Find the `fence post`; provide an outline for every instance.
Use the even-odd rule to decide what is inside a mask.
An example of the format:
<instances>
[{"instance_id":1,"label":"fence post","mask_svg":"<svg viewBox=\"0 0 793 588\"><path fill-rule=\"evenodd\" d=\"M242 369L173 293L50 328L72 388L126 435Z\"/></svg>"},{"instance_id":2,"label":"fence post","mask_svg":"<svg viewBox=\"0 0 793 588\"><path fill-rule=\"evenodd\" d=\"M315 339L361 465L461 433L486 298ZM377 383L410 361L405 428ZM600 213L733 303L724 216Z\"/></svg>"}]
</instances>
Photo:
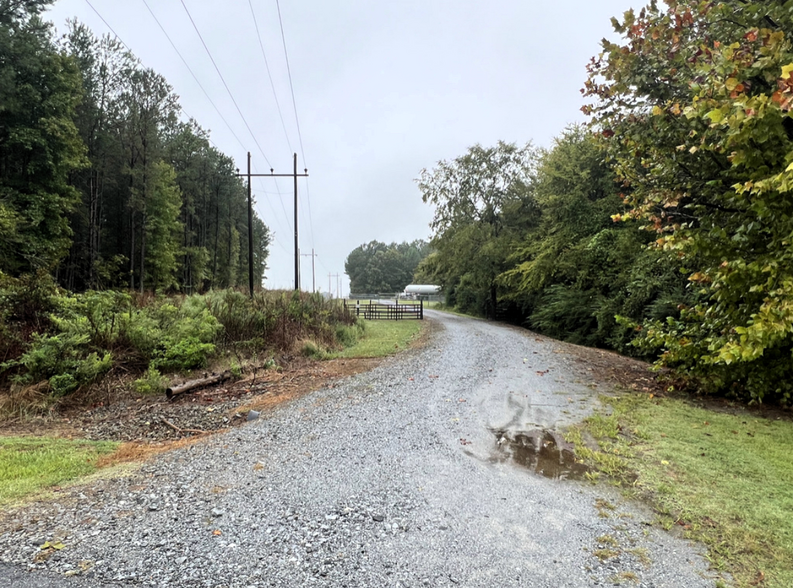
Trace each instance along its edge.
<instances>
[{"instance_id":1,"label":"fence post","mask_svg":"<svg viewBox=\"0 0 793 588\"><path fill-rule=\"evenodd\" d=\"M420 299L420 320L423 320L423 299Z\"/></svg>"}]
</instances>

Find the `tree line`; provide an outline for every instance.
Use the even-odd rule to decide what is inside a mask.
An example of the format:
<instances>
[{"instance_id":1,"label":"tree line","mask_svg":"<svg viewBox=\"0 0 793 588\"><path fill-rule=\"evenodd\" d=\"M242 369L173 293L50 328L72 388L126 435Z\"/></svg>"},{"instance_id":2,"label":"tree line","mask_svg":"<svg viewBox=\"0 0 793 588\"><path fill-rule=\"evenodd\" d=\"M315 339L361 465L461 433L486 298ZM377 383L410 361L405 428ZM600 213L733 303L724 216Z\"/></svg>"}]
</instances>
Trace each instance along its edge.
<instances>
[{"instance_id":1,"label":"tree line","mask_svg":"<svg viewBox=\"0 0 793 588\"><path fill-rule=\"evenodd\" d=\"M247 282L248 248L246 188L236 175L233 161L210 144L208 133L194 121L179 122L180 106L174 90L161 75L143 65L113 37L97 37L83 25L70 21L67 34L55 40L51 26L39 17L51 0L22 0L0 4L0 85L0 272L13 277L40 271L50 272L62 286L72 290L115 288L192 292L219 287L233 287ZM263 280L270 241L269 228L255 215L253 227L255 283Z\"/></svg>"},{"instance_id":2,"label":"tree line","mask_svg":"<svg viewBox=\"0 0 793 588\"><path fill-rule=\"evenodd\" d=\"M449 302L471 312L507 316L560 338L655 358L657 368L670 368L700 390L751 399L790 402L793 389L793 198L793 16L785 2L703 2L670 0L612 19L620 41L603 43L603 52L591 60L585 93L589 126L568 128L548 150L502 143L490 148L475 145L464 155L422 171L417 181L425 201L434 205L432 252L417 270L443 285Z\"/></svg>"},{"instance_id":3,"label":"tree line","mask_svg":"<svg viewBox=\"0 0 793 588\"><path fill-rule=\"evenodd\" d=\"M423 240L388 244L373 240L356 248L347 256L345 263L345 273L350 277L350 291L354 294L394 293L403 291L405 287L413 281L414 274L419 264L430 252L430 245Z\"/></svg>"}]
</instances>

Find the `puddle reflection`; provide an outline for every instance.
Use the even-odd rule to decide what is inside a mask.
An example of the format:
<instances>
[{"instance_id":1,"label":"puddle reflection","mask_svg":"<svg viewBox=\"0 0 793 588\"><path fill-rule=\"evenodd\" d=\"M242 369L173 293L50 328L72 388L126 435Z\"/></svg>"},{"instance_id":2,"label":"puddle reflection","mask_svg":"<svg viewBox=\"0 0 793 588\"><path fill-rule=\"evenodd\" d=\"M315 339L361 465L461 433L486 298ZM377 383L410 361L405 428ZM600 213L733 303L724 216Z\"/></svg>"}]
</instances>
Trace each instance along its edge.
<instances>
[{"instance_id":1,"label":"puddle reflection","mask_svg":"<svg viewBox=\"0 0 793 588\"><path fill-rule=\"evenodd\" d=\"M503 430L491 430L495 437L495 448L492 461L502 463L510 460L534 473L553 479L582 479L588 470L586 465L577 461L571 444L565 441L561 434L553 431L537 429L533 431L516 433Z\"/></svg>"}]
</instances>

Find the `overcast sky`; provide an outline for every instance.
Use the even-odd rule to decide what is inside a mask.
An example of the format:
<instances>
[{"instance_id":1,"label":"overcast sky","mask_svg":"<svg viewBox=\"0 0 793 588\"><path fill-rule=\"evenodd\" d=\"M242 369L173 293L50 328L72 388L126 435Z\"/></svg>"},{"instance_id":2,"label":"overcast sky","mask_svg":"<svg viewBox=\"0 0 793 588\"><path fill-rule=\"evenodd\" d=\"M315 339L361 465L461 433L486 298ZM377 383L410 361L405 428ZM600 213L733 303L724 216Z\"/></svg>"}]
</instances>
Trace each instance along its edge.
<instances>
[{"instance_id":1,"label":"overcast sky","mask_svg":"<svg viewBox=\"0 0 793 588\"><path fill-rule=\"evenodd\" d=\"M492 145L499 140L548 146L566 125L584 119L580 109L586 62L600 50L600 38L613 35L609 19L640 3L632 0L388 0L279 0L303 146L298 135L275 0L183 0L242 113L243 121L192 25L181 0L146 0L213 102L207 98L141 0L58 0L47 15L63 33L67 17L87 23L97 35L109 33L108 24L144 65L164 75L179 96L185 114L210 131L213 143L245 170L247 150L252 153L254 171L269 172L265 156L278 173L292 173L292 152L298 153L300 170L308 166L310 178L300 180L300 252L316 251L317 289L328 290L328 274L343 274L345 258L353 248L373 240L398 242L430 237L431 207L423 203L414 181L422 168L430 168L439 160L456 158L473 144ZM270 288L293 288L294 275L291 178L254 180L255 209L274 233L266 284ZM252 16L253 9L286 129L282 124ZM311 257L302 257L302 288L311 289Z\"/></svg>"}]
</instances>

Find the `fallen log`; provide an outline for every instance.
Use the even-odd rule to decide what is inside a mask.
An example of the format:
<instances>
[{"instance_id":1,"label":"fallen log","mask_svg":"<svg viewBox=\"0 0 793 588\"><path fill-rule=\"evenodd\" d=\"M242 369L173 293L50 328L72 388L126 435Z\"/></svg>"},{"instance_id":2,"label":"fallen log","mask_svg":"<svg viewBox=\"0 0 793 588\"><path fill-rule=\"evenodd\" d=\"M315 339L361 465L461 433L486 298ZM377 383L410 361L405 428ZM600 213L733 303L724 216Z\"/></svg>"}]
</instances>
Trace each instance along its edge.
<instances>
[{"instance_id":1,"label":"fallen log","mask_svg":"<svg viewBox=\"0 0 793 588\"><path fill-rule=\"evenodd\" d=\"M199 389L208 386L230 379L232 375L230 371L225 371L225 372L207 377L188 381L180 385L166 388L166 395L168 399L172 399L174 396Z\"/></svg>"}]
</instances>

